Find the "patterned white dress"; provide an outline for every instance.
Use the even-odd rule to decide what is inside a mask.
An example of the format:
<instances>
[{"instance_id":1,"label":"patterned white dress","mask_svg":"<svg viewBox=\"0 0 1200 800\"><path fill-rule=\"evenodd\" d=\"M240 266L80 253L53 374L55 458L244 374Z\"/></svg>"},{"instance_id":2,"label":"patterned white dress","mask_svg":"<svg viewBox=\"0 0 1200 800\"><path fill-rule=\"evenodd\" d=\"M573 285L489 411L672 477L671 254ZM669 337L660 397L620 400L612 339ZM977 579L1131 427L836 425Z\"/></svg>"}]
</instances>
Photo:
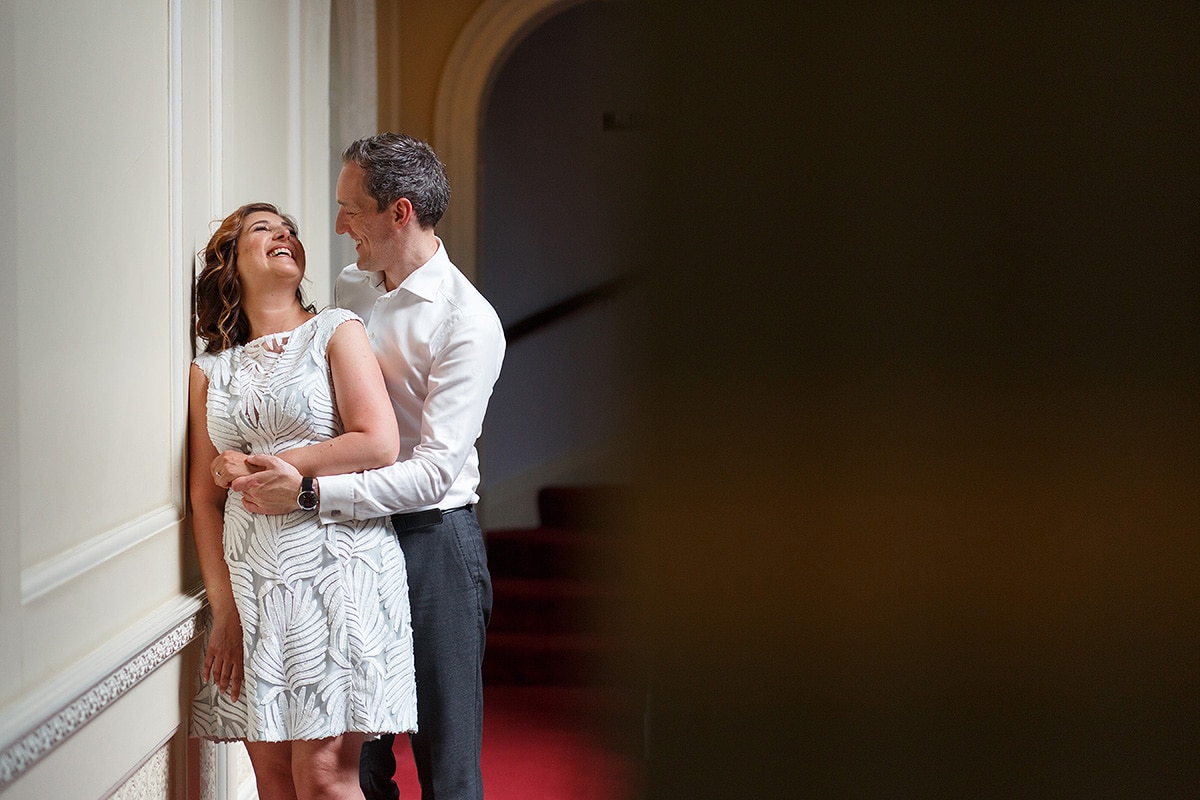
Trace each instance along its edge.
<instances>
[{"instance_id":1,"label":"patterned white dress","mask_svg":"<svg viewBox=\"0 0 1200 800\"><path fill-rule=\"evenodd\" d=\"M201 681L192 703L191 735L216 740L276 741L325 738L352 731L370 734L415 732L417 720L410 613L404 557L386 519L322 525L316 513L300 511L281 516L254 515L245 510L239 493L230 492L224 510L224 551L243 628L245 682L237 704L212 683ZM207 429L216 449L273 454L338 436L342 429L334 400L326 349L336 327L357 316L339 308L322 312L290 332L268 336L195 360L208 378Z\"/></svg>"}]
</instances>

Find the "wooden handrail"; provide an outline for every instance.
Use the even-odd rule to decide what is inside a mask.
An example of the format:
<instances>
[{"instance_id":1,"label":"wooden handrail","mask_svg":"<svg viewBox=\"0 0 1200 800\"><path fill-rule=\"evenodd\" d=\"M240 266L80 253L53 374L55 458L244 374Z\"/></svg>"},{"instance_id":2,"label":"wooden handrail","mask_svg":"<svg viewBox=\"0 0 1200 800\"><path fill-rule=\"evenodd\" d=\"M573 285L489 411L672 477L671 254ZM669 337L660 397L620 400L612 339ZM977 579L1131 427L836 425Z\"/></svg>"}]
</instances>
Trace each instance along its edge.
<instances>
[{"instance_id":1,"label":"wooden handrail","mask_svg":"<svg viewBox=\"0 0 1200 800\"><path fill-rule=\"evenodd\" d=\"M505 339L509 345L561 319L616 295L628 289L634 279L633 274L625 274L609 280L589 289L579 292L529 315L506 327L504 331Z\"/></svg>"}]
</instances>

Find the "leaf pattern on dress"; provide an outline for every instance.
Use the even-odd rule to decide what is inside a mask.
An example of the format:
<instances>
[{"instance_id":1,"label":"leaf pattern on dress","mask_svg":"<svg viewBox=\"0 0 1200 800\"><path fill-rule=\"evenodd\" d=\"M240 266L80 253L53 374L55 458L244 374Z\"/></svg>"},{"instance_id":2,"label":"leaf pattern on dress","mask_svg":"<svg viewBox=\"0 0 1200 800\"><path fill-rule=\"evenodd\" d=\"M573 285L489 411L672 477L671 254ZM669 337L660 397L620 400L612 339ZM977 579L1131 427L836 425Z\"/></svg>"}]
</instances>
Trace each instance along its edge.
<instances>
[{"instance_id":1,"label":"leaf pattern on dress","mask_svg":"<svg viewBox=\"0 0 1200 800\"><path fill-rule=\"evenodd\" d=\"M403 555L386 519L322 525L315 513L301 511L279 516L254 516L244 509L240 494L231 492L225 506L224 551L242 624L245 649L245 686L236 705L213 684L201 681L192 703L191 734L218 740L273 741L322 738L350 731L376 733L416 731L416 699L406 572ZM209 379L207 429L216 449L274 454L334 437L341 432L325 351L336 326L358 317L346 311L331 308L292 331L195 359Z\"/></svg>"}]
</instances>

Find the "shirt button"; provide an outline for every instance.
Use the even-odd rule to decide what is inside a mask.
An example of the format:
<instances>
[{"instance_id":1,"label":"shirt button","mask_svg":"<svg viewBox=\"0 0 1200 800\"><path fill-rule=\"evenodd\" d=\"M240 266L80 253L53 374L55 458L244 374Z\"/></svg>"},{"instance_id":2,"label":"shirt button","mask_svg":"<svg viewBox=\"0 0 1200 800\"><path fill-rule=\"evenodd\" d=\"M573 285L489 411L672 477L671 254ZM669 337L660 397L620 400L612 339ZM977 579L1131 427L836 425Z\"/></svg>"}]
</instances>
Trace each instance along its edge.
<instances>
[{"instance_id":1,"label":"shirt button","mask_svg":"<svg viewBox=\"0 0 1200 800\"><path fill-rule=\"evenodd\" d=\"M336 510L331 511L330 516L336 518L340 517L342 512L339 510L334 509Z\"/></svg>"}]
</instances>

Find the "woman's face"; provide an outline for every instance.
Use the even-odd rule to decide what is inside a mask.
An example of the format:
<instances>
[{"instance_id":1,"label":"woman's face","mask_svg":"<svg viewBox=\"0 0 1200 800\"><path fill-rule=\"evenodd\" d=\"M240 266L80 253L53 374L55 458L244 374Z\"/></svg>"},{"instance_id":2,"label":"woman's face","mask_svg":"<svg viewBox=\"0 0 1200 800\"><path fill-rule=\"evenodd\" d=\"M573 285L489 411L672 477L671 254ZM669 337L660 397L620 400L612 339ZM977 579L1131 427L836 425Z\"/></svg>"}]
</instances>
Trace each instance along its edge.
<instances>
[{"instance_id":1,"label":"woman's face","mask_svg":"<svg viewBox=\"0 0 1200 800\"><path fill-rule=\"evenodd\" d=\"M303 277L305 268L305 251L289 222L278 215L267 211L256 211L247 215L243 222L237 245L237 269L242 281L256 282L273 278L284 278L297 283Z\"/></svg>"}]
</instances>

